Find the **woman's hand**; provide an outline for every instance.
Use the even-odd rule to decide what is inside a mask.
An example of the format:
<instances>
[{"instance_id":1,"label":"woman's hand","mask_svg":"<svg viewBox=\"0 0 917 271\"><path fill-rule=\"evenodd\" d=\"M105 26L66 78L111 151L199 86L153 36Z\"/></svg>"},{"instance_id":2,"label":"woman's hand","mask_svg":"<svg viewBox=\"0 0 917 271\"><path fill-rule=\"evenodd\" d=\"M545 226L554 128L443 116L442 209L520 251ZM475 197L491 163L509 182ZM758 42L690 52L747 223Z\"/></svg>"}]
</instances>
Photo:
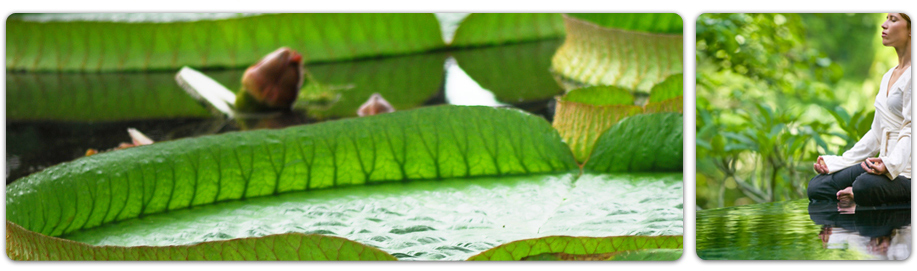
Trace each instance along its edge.
<instances>
[{"instance_id":1,"label":"woman's hand","mask_svg":"<svg viewBox=\"0 0 917 271\"><path fill-rule=\"evenodd\" d=\"M886 167L883 162L881 158L867 158L862 164L861 162L861 167L867 172L871 174L880 175L884 175L887 171Z\"/></svg>"},{"instance_id":2,"label":"woman's hand","mask_svg":"<svg viewBox=\"0 0 917 271\"><path fill-rule=\"evenodd\" d=\"M814 167L815 171L820 174L827 174L830 172L829 171L826 164L824 160L820 155L814 165Z\"/></svg>"}]
</instances>

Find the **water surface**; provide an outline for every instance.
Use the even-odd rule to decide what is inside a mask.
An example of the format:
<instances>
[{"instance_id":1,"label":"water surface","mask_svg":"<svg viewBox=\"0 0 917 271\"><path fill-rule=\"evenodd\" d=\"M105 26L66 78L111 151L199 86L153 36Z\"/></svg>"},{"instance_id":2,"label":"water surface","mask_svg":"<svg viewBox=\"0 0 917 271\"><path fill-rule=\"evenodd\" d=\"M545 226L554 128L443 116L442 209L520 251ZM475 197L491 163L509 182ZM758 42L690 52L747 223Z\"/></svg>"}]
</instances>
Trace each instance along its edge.
<instances>
[{"instance_id":1,"label":"water surface","mask_svg":"<svg viewBox=\"0 0 917 271\"><path fill-rule=\"evenodd\" d=\"M697 253L700 258L710 260L878 260L890 259L903 260L911 254L911 213L910 206L865 207L859 206L853 214L840 213L836 202L810 203L806 200L792 201L697 211Z\"/></svg>"}]
</instances>

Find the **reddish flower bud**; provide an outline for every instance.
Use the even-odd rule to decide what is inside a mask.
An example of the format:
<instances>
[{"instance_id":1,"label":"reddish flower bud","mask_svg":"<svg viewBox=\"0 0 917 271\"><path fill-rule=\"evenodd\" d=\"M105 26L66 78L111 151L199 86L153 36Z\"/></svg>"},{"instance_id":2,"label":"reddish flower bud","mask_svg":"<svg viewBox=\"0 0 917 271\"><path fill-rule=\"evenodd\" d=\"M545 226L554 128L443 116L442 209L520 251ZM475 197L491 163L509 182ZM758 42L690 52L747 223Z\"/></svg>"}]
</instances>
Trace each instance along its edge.
<instances>
[{"instance_id":1,"label":"reddish flower bud","mask_svg":"<svg viewBox=\"0 0 917 271\"><path fill-rule=\"evenodd\" d=\"M359 108L357 112L359 116L366 116L393 112L396 110L378 93L373 93L371 97Z\"/></svg>"},{"instance_id":2,"label":"reddish flower bud","mask_svg":"<svg viewBox=\"0 0 917 271\"><path fill-rule=\"evenodd\" d=\"M242 89L237 98L236 107L241 110L258 109L289 109L297 97L304 80L303 71L303 57L298 53L286 47L282 47L266 56L257 63L249 67L245 72L242 78ZM248 94L255 101L248 101L244 94Z\"/></svg>"}]
</instances>

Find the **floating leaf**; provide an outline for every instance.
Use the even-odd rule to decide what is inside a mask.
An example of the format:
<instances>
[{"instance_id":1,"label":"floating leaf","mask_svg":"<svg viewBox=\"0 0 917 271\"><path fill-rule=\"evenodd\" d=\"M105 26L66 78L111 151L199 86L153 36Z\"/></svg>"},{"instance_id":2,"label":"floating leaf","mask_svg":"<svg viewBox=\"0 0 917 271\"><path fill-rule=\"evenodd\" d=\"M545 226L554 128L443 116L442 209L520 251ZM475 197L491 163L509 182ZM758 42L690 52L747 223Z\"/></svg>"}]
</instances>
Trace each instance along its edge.
<instances>
[{"instance_id":1,"label":"floating leaf","mask_svg":"<svg viewBox=\"0 0 917 271\"><path fill-rule=\"evenodd\" d=\"M588 21L604 27L619 29L654 33L683 34L683 20L677 13L569 13L568 16Z\"/></svg>"},{"instance_id":2,"label":"floating leaf","mask_svg":"<svg viewBox=\"0 0 917 271\"><path fill-rule=\"evenodd\" d=\"M551 260L555 259L564 260L566 256L571 260L585 260L591 257L595 257L601 260L607 260L615 255L609 253L617 253L631 251L658 249L677 249L682 248L682 236L624 236L595 238L591 237L551 236L534 239L519 240L490 249L468 259L470 261L506 261L533 260Z\"/></svg>"},{"instance_id":3,"label":"floating leaf","mask_svg":"<svg viewBox=\"0 0 917 271\"><path fill-rule=\"evenodd\" d=\"M253 238L244 238L221 241L206 242L192 245L155 247L145 246L132 247L96 246L43 235L25 229L7 220L6 224L7 232L7 255L13 260L26 260L95 261L177 261L181 260L198 261L229 261L252 260L313 261L318 260L349 261L373 261L396 260L393 256L378 249L360 244L343 238L313 234L290 233Z\"/></svg>"},{"instance_id":4,"label":"floating leaf","mask_svg":"<svg viewBox=\"0 0 917 271\"><path fill-rule=\"evenodd\" d=\"M630 251L618 254L613 257L608 259L610 261L674 261L679 259L683 253L683 249L654 249L652 250L646 250Z\"/></svg>"},{"instance_id":5,"label":"floating leaf","mask_svg":"<svg viewBox=\"0 0 917 271\"><path fill-rule=\"evenodd\" d=\"M668 77L662 82L656 85L651 89L649 99L645 107L645 113L673 112L683 113L683 94L684 96L683 78L683 74L677 74Z\"/></svg>"},{"instance_id":6,"label":"floating leaf","mask_svg":"<svg viewBox=\"0 0 917 271\"><path fill-rule=\"evenodd\" d=\"M642 108L633 104L634 98L629 92L616 87L603 86L599 87L586 88L573 90L557 100L556 108L553 125L560 133L565 142L569 145L579 163L585 163L592 152L595 143L601 135L605 131L622 119L643 112Z\"/></svg>"},{"instance_id":7,"label":"floating leaf","mask_svg":"<svg viewBox=\"0 0 917 271\"><path fill-rule=\"evenodd\" d=\"M559 100L564 101L582 103L600 106L605 105L634 105L634 96L627 90L611 86L599 86L597 87L593 87L577 89L566 94Z\"/></svg>"},{"instance_id":8,"label":"floating leaf","mask_svg":"<svg viewBox=\"0 0 917 271\"><path fill-rule=\"evenodd\" d=\"M114 221L196 205L296 191L360 184L407 180L567 171L576 168L567 149L543 119L517 111L482 107L431 107L376 116L274 130L239 132L160 143L90 156L59 165L21 179L8 186L7 208L7 219L28 229L53 236ZM72 202L58 209L55 203ZM49 210L35 212L36 205Z\"/></svg>"},{"instance_id":9,"label":"floating leaf","mask_svg":"<svg viewBox=\"0 0 917 271\"><path fill-rule=\"evenodd\" d=\"M648 103L660 102L674 98L680 97L684 95L683 78L683 74L679 73L668 77L660 83L655 85L651 88Z\"/></svg>"},{"instance_id":10,"label":"floating leaf","mask_svg":"<svg viewBox=\"0 0 917 271\"><path fill-rule=\"evenodd\" d=\"M341 60L422 52L445 47L435 15L416 13L360 13L346 14L326 13L304 14L280 14L201 16L167 13L145 15L158 18L135 21L128 21L117 14L15 14L7 20L7 70L50 71L116 71L139 70L176 70L183 66L199 68L222 67L244 67L256 62L259 58L281 46L287 46L304 54L308 62Z\"/></svg>"},{"instance_id":11,"label":"floating leaf","mask_svg":"<svg viewBox=\"0 0 917 271\"><path fill-rule=\"evenodd\" d=\"M14 182L7 189L7 219L29 230L48 236L56 236L132 218L219 202L273 195L289 192L363 184L393 182L416 179L435 179L558 172L567 172L576 168L569 151L543 119L514 110L479 107L457 107L443 106L282 129L240 132L165 142L86 157L52 167Z\"/></svg>"},{"instance_id":12,"label":"floating leaf","mask_svg":"<svg viewBox=\"0 0 917 271\"><path fill-rule=\"evenodd\" d=\"M635 115L623 120L604 132L597 142L588 162L584 165L584 169L600 172L633 172L650 171L654 172L671 171L681 171L683 167L683 115L676 113L655 113Z\"/></svg>"},{"instance_id":13,"label":"floating leaf","mask_svg":"<svg viewBox=\"0 0 917 271\"><path fill-rule=\"evenodd\" d=\"M650 88L672 74L682 73L683 66L683 36L679 34L664 34L640 32L622 29L605 27L570 16L565 16L564 21L567 31L565 43L559 48L552 61L552 68L565 80L572 80L574 84L587 86L606 85L617 86L642 92L648 92ZM615 16L610 13L602 16ZM637 16L633 19L644 18Z\"/></svg>"},{"instance_id":14,"label":"floating leaf","mask_svg":"<svg viewBox=\"0 0 917 271\"><path fill-rule=\"evenodd\" d=\"M554 13L475 13L469 15L462 21L457 30L450 46L455 47L463 47L489 45L493 45L560 37L564 35L564 29L561 15Z\"/></svg>"},{"instance_id":15,"label":"floating leaf","mask_svg":"<svg viewBox=\"0 0 917 271\"><path fill-rule=\"evenodd\" d=\"M684 104L683 96L676 97L666 100L659 102L655 102L649 103L644 106L644 113L659 113L666 112L683 113L683 102Z\"/></svg>"},{"instance_id":16,"label":"floating leaf","mask_svg":"<svg viewBox=\"0 0 917 271\"><path fill-rule=\"evenodd\" d=\"M681 257L683 249L651 249L649 250L643 250L619 252L614 252L595 254L587 254L583 255L573 254L567 254L562 252L554 253L548 253L530 256L523 258L522 261L674 261Z\"/></svg>"}]
</instances>

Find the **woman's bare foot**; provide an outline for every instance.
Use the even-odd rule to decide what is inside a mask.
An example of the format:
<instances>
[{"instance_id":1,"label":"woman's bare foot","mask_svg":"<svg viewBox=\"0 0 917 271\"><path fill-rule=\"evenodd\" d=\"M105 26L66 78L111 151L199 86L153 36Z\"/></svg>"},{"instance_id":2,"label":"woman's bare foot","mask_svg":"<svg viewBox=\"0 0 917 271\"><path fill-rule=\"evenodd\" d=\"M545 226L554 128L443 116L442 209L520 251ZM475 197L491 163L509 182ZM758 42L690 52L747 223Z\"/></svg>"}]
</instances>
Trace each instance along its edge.
<instances>
[{"instance_id":1,"label":"woman's bare foot","mask_svg":"<svg viewBox=\"0 0 917 271\"><path fill-rule=\"evenodd\" d=\"M843 214L854 214L856 206L854 199L854 195L851 186L844 189L837 192L837 199L839 200L838 205L838 211Z\"/></svg>"},{"instance_id":2,"label":"woman's bare foot","mask_svg":"<svg viewBox=\"0 0 917 271\"><path fill-rule=\"evenodd\" d=\"M844 189L839 191L838 191L836 195L838 200L842 202L854 202L854 194L852 190L852 187L848 187Z\"/></svg>"}]
</instances>

